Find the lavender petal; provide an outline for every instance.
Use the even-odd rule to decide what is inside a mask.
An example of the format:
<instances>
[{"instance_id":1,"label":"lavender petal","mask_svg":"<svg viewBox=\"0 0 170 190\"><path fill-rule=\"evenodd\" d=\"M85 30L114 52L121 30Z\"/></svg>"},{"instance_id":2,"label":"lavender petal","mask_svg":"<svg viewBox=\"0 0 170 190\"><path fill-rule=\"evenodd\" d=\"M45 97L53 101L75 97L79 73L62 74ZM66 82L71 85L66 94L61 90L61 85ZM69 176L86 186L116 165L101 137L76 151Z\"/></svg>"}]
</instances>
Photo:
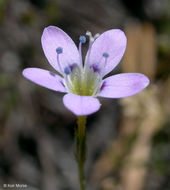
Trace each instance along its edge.
<instances>
[{"instance_id":1,"label":"lavender petal","mask_svg":"<svg viewBox=\"0 0 170 190\"><path fill-rule=\"evenodd\" d=\"M98 96L102 97L111 98L121 98L130 96L134 95L138 93L148 86L149 82L149 80L145 75L138 73L123 73L125 74L120 74L114 75L105 79L104 78L103 84L99 93L98 92Z\"/></svg>"},{"instance_id":2,"label":"lavender petal","mask_svg":"<svg viewBox=\"0 0 170 190\"><path fill-rule=\"evenodd\" d=\"M85 63L85 64L89 64L89 66L93 65L94 63L98 63L102 70L104 68L103 76L104 75L105 75L114 69L120 61L124 53L126 48L126 44L127 40L125 35L124 32L118 29L113 29L107 31L102 34L96 39L92 45L90 55L88 60L88 54L90 50L88 52L86 56ZM107 59L107 62L105 68L104 67L105 63L105 59ZM107 55L105 54L109 55L107 57L102 55Z\"/></svg>"},{"instance_id":3,"label":"lavender petal","mask_svg":"<svg viewBox=\"0 0 170 190\"><path fill-rule=\"evenodd\" d=\"M100 107L100 103L98 99L88 96L81 96L73 94L66 94L63 98L63 102L66 108L75 114L75 115L79 116L88 115L98 111Z\"/></svg>"},{"instance_id":4,"label":"lavender petal","mask_svg":"<svg viewBox=\"0 0 170 190\"><path fill-rule=\"evenodd\" d=\"M57 54L56 49L58 48L62 48L62 52L60 53L59 58L60 62L63 67L64 68L74 63L79 63L79 53L77 48L74 42L73 41L64 31L57 27L53 26L49 26L44 29L41 39L42 47L44 51L45 55L49 62L53 67L55 69L59 72L60 72L60 70L57 61Z\"/></svg>"},{"instance_id":5,"label":"lavender petal","mask_svg":"<svg viewBox=\"0 0 170 190\"><path fill-rule=\"evenodd\" d=\"M43 69L35 68L26 68L28 69L24 69L22 74L23 74L24 77L33 82L37 84L46 88L48 88L52 90L62 92L66 92L66 90L62 83L62 78L59 76L49 71Z\"/></svg>"}]
</instances>

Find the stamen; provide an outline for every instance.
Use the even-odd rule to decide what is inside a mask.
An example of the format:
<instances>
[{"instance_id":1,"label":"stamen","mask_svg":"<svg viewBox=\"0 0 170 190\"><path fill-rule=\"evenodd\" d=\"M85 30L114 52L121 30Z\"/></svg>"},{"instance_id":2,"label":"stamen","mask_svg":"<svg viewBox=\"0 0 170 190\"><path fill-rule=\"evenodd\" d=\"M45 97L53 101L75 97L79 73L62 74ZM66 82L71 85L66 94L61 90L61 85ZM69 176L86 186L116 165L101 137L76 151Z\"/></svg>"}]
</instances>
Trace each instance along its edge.
<instances>
[{"instance_id":1,"label":"stamen","mask_svg":"<svg viewBox=\"0 0 170 190\"><path fill-rule=\"evenodd\" d=\"M59 46L56 50L57 54L61 54L63 51L64 50L60 47Z\"/></svg>"},{"instance_id":2,"label":"stamen","mask_svg":"<svg viewBox=\"0 0 170 190\"><path fill-rule=\"evenodd\" d=\"M99 80L94 91L92 95L94 98L96 95L96 94L101 86L101 80L99 78Z\"/></svg>"},{"instance_id":3,"label":"stamen","mask_svg":"<svg viewBox=\"0 0 170 190\"><path fill-rule=\"evenodd\" d=\"M71 85L70 76L69 76L71 73L71 68L69 67L65 67L64 69L64 73L65 75L64 76L66 88L67 88L68 92L71 92Z\"/></svg>"},{"instance_id":4,"label":"stamen","mask_svg":"<svg viewBox=\"0 0 170 190\"><path fill-rule=\"evenodd\" d=\"M104 65L102 70L101 68L102 72L101 71L100 75L97 86L96 87L94 91L93 95L94 97L99 89L100 88L102 87L101 84L104 72L104 70L106 66L108 57L109 57L109 55L106 51L105 53L104 51L103 56L105 59Z\"/></svg>"},{"instance_id":5,"label":"stamen","mask_svg":"<svg viewBox=\"0 0 170 190\"><path fill-rule=\"evenodd\" d=\"M65 84L68 91L69 93L71 89L70 87L69 78L68 80L68 75L65 75Z\"/></svg>"},{"instance_id":6,"label":"stamen","mask_svg":"<svg viewBox=\"0 0 170 190\"><path fill-rule=\"evenodd\" d=\"M104 68L106 67L108 56L109 58L109 55L106 51L105 53L104 51L103 56L105 59ZM103 69L103 70L104 70L105 69Z\"/></svg>"},{"instance_id":7,"label":"stamen","mask_svg":"<svg viewBox=\"0 0 170 190\"><path fill-rule=\"evenodd\" d=\"M108 58L109 56L109 54L105 52L104 54L103 52L103 57Z\"/></svg>"},{"instance_id":8,"label":"stamen","mask_svg":"<svg viewBox=\"0 0 170 190\"><path fill-rule=\"evenodd\" d=\"M70 75L71 73L71 69L68 67L67 66L64 70L64 72L66 75Z\"/></svg>"},{"instance_id":9,"label":"stamen","mask_svg":"<svg viewBox=\"0 0 170 190\"><path fill-rule=\"evenodd\" d=\"M59 59L59 55L63 53L63 49L61 47L57 47L59 48L56 48L57 56L57 61L59 68L61 74L64 74L62 70L62 69Z\"/></svg>"},{"instance_id":10,"label":"stamen","mask_svg":"<svg viewBox=\"0 0 170 190\"><path fill-rule=\"evenodd\" d=\"M80 63L83 68L82 52L82 43L86 43L86 37L84 36L80 36L79 41L80 39L79 47L79 51Z\"/></svg>"},{"instance_id":11,"label":"stamen","mask_svg":"<svg viewBox=\"0 0 170 190\"><path fill-rule=\"evenodd\" d=\"M80 38L79 39L81 43L86 43L86 37L84 36L80 36Z\"/></svg>"}]
</instances>

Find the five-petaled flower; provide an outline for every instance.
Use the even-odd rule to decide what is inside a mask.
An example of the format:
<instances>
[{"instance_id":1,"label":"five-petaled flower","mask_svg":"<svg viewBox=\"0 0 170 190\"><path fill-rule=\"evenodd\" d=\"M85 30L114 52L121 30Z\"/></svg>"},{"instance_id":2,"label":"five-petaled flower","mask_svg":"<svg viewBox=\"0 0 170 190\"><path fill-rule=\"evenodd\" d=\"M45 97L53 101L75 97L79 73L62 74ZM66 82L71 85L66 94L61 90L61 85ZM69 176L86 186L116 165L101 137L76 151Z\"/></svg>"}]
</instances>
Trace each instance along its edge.
<instances>
[{"instance_id":1,"label":"five-petaled flower","mask_svg":"<svg viewBox=\"0 0 170 190\"><path fill-rule=\"evenodd\" d=\"M60 73L60 76L54 73L40 68L28 68L24 69L23 74L26 78L42 86L50 89L56 91L67 93L63 98L63 102L66 107L76 115L78 116L91 114L99 110L100 106L100 101L95 97L118 98L127 97L138 93L145 88L149 84L149 80L145 75L138 73L131 73L117 74L103 79L103 77L114 69L120 61L125 51L127 39L124 33L118 29L112 29L105 32L99 36L98 34L93 37L90 32L85 33L89 36L89 48L86 55L84 64L82 58L82 44L86 42L86 36L80 36L79 49L78 49L72 40L64 31L57 27L53 26L50 26L44 29L41 40L43 49L46 57L54 69Z\"/></svg>"}]
</instances>

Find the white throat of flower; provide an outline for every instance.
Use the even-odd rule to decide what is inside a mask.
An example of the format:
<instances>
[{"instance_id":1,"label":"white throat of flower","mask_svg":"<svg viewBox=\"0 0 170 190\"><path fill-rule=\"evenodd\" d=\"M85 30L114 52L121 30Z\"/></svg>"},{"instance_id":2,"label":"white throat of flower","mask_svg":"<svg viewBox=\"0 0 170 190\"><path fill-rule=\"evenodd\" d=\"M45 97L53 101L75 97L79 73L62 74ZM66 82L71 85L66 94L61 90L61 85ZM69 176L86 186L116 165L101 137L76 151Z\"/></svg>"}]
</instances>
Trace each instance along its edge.
<instances>
[{"instance_id":1,"label":"white throat of flower","mask_svg":"<svg viewBox=\"0 0 170 190\"><path fill-rule=\"evenodd\" d=\"M102 56L101 54L101 60L105 58L104 65L100 66L99 62L96 66L96 63L91 65L88 64L89 62L91 51L92 45L95 40L99 37L99 33L94 36L92 36L91 32L87 31L86 34L89 38L89 47L87 55L87 59L85 64L83 64L82 53L82 44L86 43L86 37L84 36L80 36L79 41L80 39L79 46L79 50L80 64L76 63L72 63L71 65L68 65L63 68L60 62L60 56L62 56L63 51L62 47L57 47L56 51L57 53L57 61L60 72L63 76L63 82L65 86L68 93L71 93L79 95L90 96L96 96L97 94L100 90L102 86L102 78L104 73L104 69L107 63L107 59L109 56L108 52L103 52Z\"/></svg>"}]
</instances>

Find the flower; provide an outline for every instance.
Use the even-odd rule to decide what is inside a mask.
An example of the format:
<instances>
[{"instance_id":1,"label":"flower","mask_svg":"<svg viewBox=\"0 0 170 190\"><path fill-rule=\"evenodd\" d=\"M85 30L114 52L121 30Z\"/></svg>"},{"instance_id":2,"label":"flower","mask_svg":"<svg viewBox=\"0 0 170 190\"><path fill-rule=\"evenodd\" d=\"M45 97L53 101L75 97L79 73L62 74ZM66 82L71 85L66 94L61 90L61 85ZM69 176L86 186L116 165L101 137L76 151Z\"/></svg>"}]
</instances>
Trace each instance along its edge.
<instances>
[{"instance_id":1,"label":"flower","mask_svg":"<svg viewBox=\"0 0 170 190\"><path fill-rule=\"evenodd\" d=\"M106 78L102 78L116 67L120 61L125 51L127 39L126 38L125 33L118 29L112 29L105 32L102 35L96 34L93 38L90 32L85 33L89 38L89 47L83 65L82 54L82 44L86 43L86 36L80 36L79 49L78 49L72 40L64 31L57 27L54 26L50 26L44 29L41 39L42 46L46 57L51 65L61 75L58 75L50 71L38 68L28 68L24 69L23 74L26 78L37 84L55 91L66 93L63 98L63 102L66 107L76 115L79 116L88 115L98 111L101 105L97 97L116 98L121 98L131 96L138 93L149 85L149 80L145 75L138 73L131 73L117 74Z\"/></svg>"}]
</instances>

